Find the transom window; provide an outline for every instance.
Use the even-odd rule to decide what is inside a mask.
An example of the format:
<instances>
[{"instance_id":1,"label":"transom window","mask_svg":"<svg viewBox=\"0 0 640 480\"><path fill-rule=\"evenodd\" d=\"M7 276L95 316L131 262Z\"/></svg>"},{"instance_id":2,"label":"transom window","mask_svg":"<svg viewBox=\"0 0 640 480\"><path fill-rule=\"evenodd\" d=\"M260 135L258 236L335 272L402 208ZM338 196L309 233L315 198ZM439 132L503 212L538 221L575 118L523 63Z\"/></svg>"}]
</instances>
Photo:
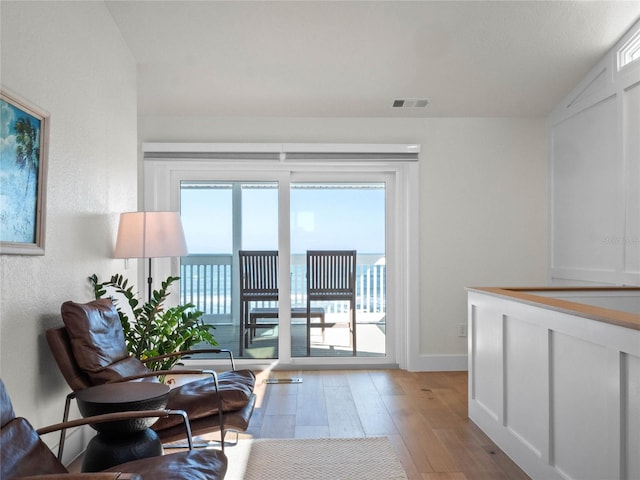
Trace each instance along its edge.
<instances>
[{"instance_id":1,"label":"transom window","mask_svg":"<svg viewBox=\"0 0 640 480\"><path fill-rule=\"evenodd\" d=\"M632 36L618 52L618 71L627 65L640 59L640 30Z\"/></svg>"}]
</instances>

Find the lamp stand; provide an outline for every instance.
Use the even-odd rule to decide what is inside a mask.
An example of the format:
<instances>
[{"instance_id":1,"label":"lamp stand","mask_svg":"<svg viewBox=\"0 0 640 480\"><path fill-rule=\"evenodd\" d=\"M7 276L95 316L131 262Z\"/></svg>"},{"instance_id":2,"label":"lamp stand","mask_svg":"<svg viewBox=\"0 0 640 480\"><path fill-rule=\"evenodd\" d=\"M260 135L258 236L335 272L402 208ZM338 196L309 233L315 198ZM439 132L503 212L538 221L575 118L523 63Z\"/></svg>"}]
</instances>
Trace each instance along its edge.
<instances>
[{"instance_id":1,"label":"lamp stand","mask_svg":"<svg viewBox=\"0 0 640 480\"><path fill-rule=\"evenodd\" d=\"M152 269L152 259L150 256L149 261L149 268L147 281L148 285L148 301L150 304L152 297Z\"/></svg>"}]
</instances>

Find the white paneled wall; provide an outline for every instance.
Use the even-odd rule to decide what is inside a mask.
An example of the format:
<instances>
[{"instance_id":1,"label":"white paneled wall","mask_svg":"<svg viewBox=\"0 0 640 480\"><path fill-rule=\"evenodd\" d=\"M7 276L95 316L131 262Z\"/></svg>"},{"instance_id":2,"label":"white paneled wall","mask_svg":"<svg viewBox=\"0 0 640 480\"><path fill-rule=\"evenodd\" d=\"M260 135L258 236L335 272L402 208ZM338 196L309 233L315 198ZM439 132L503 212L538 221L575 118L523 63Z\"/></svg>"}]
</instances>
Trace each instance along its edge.
<instances>
[{"instance_id":1,"label":"white paneled wall","mask_svg":"<svg viewBox=\"0 0 640 480\"><path fill-rule=\"evenodd\" d=\"M640 330L625 328L586 317L582 314L572 314L474 291L469 291L469 417L502 449L534 479L593 480L640 479L640 337Z\"/></svg>"},{"instance_id":2,"label":"white paneled wall","mask_svg":"<svg viewBox=\"0 0 640 480\"><path fill-rule=\"evenodd\" d=\"M617 51L640 27L637 23L549 116L548 123L550 146L550 233L550 277L553 284L617 284L640 285L640 62L636 61L620 69L617 64Z\"/></svg>"},{"instance_id":3,"label":"white paneled wall","mask_svg":"<svg viewBox=\"0 0 640 480\"><path fill-rule=\"evenodd\" d=\"M635 75L636 82L623 91L623 116L622 123L624 128L623 133L624 142L623 149L623 155L626 160L626 168L627 214L626 219L628 246L625 250L625 267L627 271L640 272L640 213L638 207L640 203L640 80Z\"/></svg>"}]
</instances>

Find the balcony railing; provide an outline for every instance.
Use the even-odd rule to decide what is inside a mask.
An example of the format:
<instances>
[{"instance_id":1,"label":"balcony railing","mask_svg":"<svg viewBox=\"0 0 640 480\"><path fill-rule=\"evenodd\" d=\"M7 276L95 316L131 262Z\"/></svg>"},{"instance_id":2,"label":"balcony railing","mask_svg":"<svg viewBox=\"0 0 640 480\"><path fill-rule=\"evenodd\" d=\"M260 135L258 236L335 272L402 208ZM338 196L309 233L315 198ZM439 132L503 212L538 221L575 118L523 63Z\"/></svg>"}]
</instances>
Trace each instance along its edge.
<instances>
[{"instance_id":1,"label":"balcony railing","mask_svg":"<svg viewBox=\"0 0 640 480\"><path fill-rule=\"evenodd\" d=\"M181 258L180 276L181 280L180 296L182 304L191 303L195 305L197 309L202 311L207 315L212 315L222 319L231 319L232 311L233 277L232 270L232 255L203 255L197 254Z\"/></svg>"},{"instance_id":2,"label":"balcony railing","mask_svg":"<svg viewBox=\"0 0 640 480\"><path fill-rule=\"evenodd\" d=\"M196 254L183 257L181 261L181 289L180 293L181 303L192 303L214 322L230 322L235 318L233 297L240 285L234 273L232 255L215 254L209 255ZM356 308L358 313L384 313L386 305L386 263L384 254L359 254L357 258L356 271ZM306 256L301 254L291 256L291 307L306 307ZM348 306L347 302L330 302L323 305L328 313L344 311ZM267 303L259 306L276 306Z\"/></svg>"}]
</instances>

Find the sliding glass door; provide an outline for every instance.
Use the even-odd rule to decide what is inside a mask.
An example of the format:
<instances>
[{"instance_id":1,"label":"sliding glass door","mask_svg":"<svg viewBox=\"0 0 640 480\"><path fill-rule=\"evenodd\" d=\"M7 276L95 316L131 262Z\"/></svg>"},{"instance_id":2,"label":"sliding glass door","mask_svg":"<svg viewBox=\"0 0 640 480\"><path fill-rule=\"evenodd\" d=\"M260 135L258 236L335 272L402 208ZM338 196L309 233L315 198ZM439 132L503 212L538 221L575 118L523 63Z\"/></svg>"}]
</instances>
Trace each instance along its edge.
<instances>
[{"instance_id":1,"label":"sliding glass door","mask_svg":"<svg viewBox=\"0 0 640 480\"><path fill-rule=\"evenodd\" d=\"M290 239L292 292L291 352L293 357L342 357L346 356L367 357L386 356L386 191L384 182L330 181L295 181L290 188ZM307 289L310 275L322 282L322 288L328 289L322 299L307 302ZM336 252L355 252L354 276L348 277L343 265L338 264ZM326 253L327 262L320 272L306 271L314 268L314 263L306 262L309 251ZM351 292L340 295L340 299L331 298L348 286L340 280L353 281ZM309 306L311 315L306 315Z\"/></svg>"},{"instance_id":2,"label":"sliding glass door","mask_svg":"<svg viewBox=\"0 0 640 480\"><path fill-rule=\"evenodd\" d=\"M293 172L284 192L278 181L250 180L234 181L181 179L180 184L180 209L190 255L181 259L181 303L192 303L205 313L204 321L212 326L214 335L222 347L231 349L238 358L278 359L282 349L292 357L385 357L387 353L387 280L386 267L387 195L386 180L360 180L351 173L349 179L313 180L318 174ZM353 298L327 299L307 304L307 255L309 251L355 251ZM279 292L288 292L289 302L270 299L261 302L259 295L246 304L246 314L241 317L240 251L263 252L275 251L289 259L287 275L277 271ZM280 218L288 218L289 239L283 243L278 237ZM281 215L282 203L289 206L289 211ZM254 276L269 276L268 272L259 271ZM282 339L283 325L287 335ZM290 319L285 326L282 322L286 318Z\"/></svg>"}]
</instances>

